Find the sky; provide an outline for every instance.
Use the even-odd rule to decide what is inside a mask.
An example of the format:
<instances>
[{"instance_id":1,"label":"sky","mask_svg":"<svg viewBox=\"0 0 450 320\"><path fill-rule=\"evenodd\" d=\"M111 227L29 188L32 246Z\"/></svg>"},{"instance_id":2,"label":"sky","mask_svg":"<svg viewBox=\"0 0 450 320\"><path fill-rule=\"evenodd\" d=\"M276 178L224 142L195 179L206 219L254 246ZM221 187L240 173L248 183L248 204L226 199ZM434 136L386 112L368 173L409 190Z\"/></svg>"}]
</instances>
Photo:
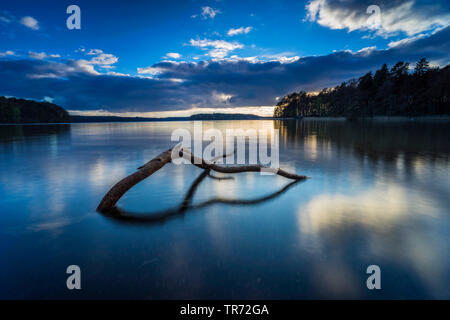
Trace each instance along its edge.
<instances>
[{"instance_id":1,"label":"sky","mask_svg":"<svg viewBox=\"0 0 450 320\"><path fill-rule=\"evenodd\" d=\"M73 114L165 117L170 116L187 116L194 113L231 112L271 115L278 98L295 91L315 92L377 69L385 62L390 66L400 60L414 63L422 57L428 58L434 66L446 66L450 60L450 0L425 1L409 0L358 1L354 0L270 1L193 0L173 1L85 1L73 0L43 1L2 0L0 4L0 95L53 102L67 109ZM66 21L72 15L66 11L71 4L80 7L80 29L68 29Z\"/></svg>"}]
</instances>

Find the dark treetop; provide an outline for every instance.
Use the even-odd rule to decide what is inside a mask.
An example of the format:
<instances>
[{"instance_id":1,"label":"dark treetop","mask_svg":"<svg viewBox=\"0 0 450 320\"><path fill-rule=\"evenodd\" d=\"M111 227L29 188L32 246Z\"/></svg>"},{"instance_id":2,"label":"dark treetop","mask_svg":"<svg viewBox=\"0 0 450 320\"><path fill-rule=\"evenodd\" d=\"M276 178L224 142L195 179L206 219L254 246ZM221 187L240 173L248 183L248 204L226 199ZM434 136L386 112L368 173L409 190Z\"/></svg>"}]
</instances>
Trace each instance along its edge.
<instances>
[{"instance_id":1,"label":"dark treetop","mask_svg":"<svg viewBox=\"0 0 450 320\"><path fill-rule=\"evenodd\" d=\"M399 62L389 70L385 63L374 75L370 71L358 79L352 79L333 88L326 88L316 95L304 92L292 93L282 98L278 103L274 111L274 117L287 118L285 117L320 116L336 117L343 116L349 118L380 116L411 116L450 115L449 99L450 93L450 64L443 68L431 68L427 60L423 58L416 65L413 72L409 72L409 63Z\"/></svg>"},{"instance_id":2,"label":"dark treetop","mask_svg":"<svg viewBox=\"0 0 450 320\"><path fill-rule=\"evenodd\" d=\"M29 100L12 98L0 97L0 123L53 123L70 122L71 119L67 111L60 107L54 104L46 102L40 102Z\"/></svg>"}]
</instances>

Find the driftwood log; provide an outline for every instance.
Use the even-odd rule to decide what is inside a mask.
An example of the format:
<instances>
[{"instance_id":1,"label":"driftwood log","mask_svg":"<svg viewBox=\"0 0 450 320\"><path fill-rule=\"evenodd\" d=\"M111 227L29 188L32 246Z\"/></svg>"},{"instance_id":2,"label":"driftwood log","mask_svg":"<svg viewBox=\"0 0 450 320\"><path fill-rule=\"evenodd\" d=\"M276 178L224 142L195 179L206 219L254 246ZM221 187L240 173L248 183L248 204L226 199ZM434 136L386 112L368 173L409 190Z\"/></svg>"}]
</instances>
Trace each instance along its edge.
<instances>
[{"instance_id":1,"label":"driftwood log","mask_svg":"<svg viewBox=\"0 0 450 320\"><path fill-rule=\"evenodd\" d=\"M174 154L178 157L186 159L196 166L205 170L205 175L210 175L210 170L227 174L246 172L259 172L263 170L269 171L284 177L297 181L307 179L306 176L290 173L283 170L270 168L259 165L252 165L226 166L217 164L214 162L221 158L225 158L231 154L221 156L208 160L194 156L188 149L184 149L178 145L163 152L142 166L135 172L116 183L105 195L98 206L97 211L102 212L106 212L116 209L116 204L123 195L136 184L148 177L160 169L165 165L173 160L172 158Z\"/></svg>"},{"instance_id":2,"label":"driftwood log","mask_svg":"<svg viewBox=\"0 0 450 320\"><path fill-rule=\"evenodd\" d=\"M196 190L202 181L206 178L215 178L211 176L208 170L204 170L196 179L192 184L187 193L180 204L171 208L159 211L147 213L140 212L138 213L125 210L116 206L114 209L101 213L106 217L113 220L115 222L127 224L150 225L158 225L178 216L183 216L188 210L204 208L216 204L239 205L241 206L256 205L278 197L292 187L305 180L294 180L284 186L278 190L270 194L261 197L250 199L229 199L219 197L195 204L191 203ZM233 179L233 177L226 177L229 179Z\"/></svg>"}]
</instances>

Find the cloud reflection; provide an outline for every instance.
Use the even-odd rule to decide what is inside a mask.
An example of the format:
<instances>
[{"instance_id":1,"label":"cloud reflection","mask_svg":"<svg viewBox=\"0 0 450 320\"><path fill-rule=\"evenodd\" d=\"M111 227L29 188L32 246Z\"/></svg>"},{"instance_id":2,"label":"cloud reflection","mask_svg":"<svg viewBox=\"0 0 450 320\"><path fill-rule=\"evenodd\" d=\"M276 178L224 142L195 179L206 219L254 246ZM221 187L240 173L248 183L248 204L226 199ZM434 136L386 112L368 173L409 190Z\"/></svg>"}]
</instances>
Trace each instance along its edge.
<instances>
[{"instance_id":1,"label":"cloud reflection","mask_svg":"<svg viewBox=\"0 0 450 320\"><path fill-rule=\"evenodd\" d=\"M388 261L396 265L401 265L404 270L421 280L423 285L429 289L431 296L438 297L445 296L446 287L444 281L446 270L445 263L446 245L439 242L437 238L433 237L430 228L437 228L441 213L446 211L436 201L417 190L410 190L391 182L389 183L378 183L371 189L365 190L355 194L324 194L316 196L305 205L300 207L297 213L298 226L301 232L301 245L315 252L332 257L330 265L338 266L339 274L352 274L351 269L360 264L365 265L365 257L370 256L380 260L372 263L380 263ZM348 248L350 244L352 248L352 256L357 259L353 265L346 263L344 248ZM347 282L340 293L348 293L351 287ZM321 278L321 283L327 279Z\"/></svg>"}]
</instances>

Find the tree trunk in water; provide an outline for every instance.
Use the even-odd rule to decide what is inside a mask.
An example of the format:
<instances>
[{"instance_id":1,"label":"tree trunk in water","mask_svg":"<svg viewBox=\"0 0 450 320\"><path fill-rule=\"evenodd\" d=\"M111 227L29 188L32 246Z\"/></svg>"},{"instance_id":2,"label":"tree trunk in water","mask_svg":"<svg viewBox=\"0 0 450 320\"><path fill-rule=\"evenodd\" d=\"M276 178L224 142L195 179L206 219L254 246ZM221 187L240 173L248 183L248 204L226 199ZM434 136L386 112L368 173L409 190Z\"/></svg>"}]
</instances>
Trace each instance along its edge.
<instances>
[{"instance_id":1,"label":"tree trunk in water","mask_svg":"<svg viewBox=\"0 0 450 320\"><path fill-rule=\"evenodd\" d=\"M114 185L103 198L97 208L97 211L102 212L106 212L115 208L117 202L128 190L141 181L148 177L168 163L172 161L172 152L175 152L176 156L182 158L189 160L192 164L205 170L209 173L210 170L222 173L258 172L264 171L274 173L289 179L298 180L303 180L308 178L305 176L290 173L278 168L269 168L259 165L222 166L212 162L220 158L224 158L230 155L225 155L208 160L194 156L190 151L182 148L178 145L160 154L141 167L139 167L137 171L123 179Z\"/></svg>"},{"instance_id":2,"label":"tree trunk in water","mask_svg":"<svg viewBox=\"0 0 450 320\"><path fill-rule=\"evenodd\" d=\"M109 210L114 207L119 199L131 188L138 183L151 175L155 172L162 168L167 163L171 162L171 156L172 148L160 154L147 163L141 167L137 171L123 179L114 185L110 190L103 198L97 208L97 211L101 212Z\"/></svg>"}]
</instances>

